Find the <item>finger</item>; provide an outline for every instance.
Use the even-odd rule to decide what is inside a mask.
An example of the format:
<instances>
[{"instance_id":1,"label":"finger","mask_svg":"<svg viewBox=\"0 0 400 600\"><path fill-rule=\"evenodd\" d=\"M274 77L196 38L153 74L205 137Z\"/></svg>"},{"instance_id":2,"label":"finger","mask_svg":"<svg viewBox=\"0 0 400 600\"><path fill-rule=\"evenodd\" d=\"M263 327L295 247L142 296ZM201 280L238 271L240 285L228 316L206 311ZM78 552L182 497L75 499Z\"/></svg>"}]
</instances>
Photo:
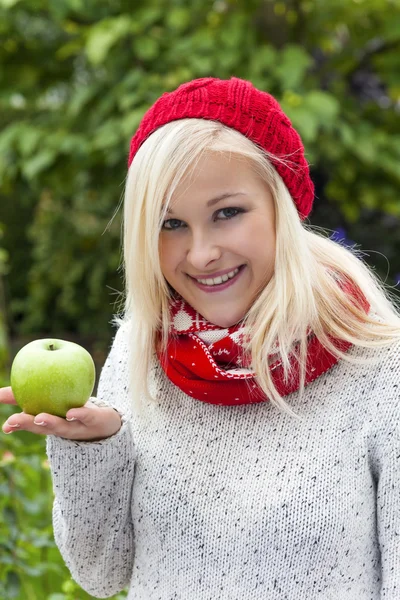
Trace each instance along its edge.
<instances>
[{"instance_id":1,"label":"finger","mask_svg":"<svg viewBox=\"0 0 400 600\"><path fill-rule=\"evenodd\" d=\"M69 410L66 415L66 420L69 421L74 421L78 420L81 421L86 418L88 417L88 413L84 410L81 412L79 412L83 409L89 409L98 408L98 406L90 399L81 407ZM90 412L89 417L91 414Z\"/></svg>"},{"instance_id":2,"label":"finger","mask_svg":"<svg viewBox=\"0 0 400 600\"><path fill-rule=\"evenodd\" d=\"M85 427L77 420L73 423L69 423L64 418L46 413L40 413L34 417L33 421L34 433L53 435L70 439L76 439Z\"/></svg>"},{"instance_id":3,"label":"finger","mask_svg":"<svg viewBox=\"0 0 400 600\"><path fill-rule=\"evenodd\" d=\"M2 428L4 433L9 434L14 432L23 430L40 435L54 435L68 439L79 439L85 436L86 431L86 427L78 421L73 423L69 423L63 418L45 413L41 413L35 416L23 412L12 415L4 424Z\"/></svg>"},{"instance_id":4,"label":"finger","mask_svg":"<svg viewBox=\"0 0 400 600\"><path fill-rule=\"evenodd\" d=\"M12 390L11 386L6 387L0 388L0 403L7 404L13 404L15 405L16 403Z\"/></svg>"},{"instance_id":5,"label":"finger","mask_svg":"<svg viewBox=\"0 0 400 600\"><path fill-rule=\"evenodd\" d=\"M115 422L113 423L112 432L108 431L109 428L104 428L104 421L105 411L109 410L114 413L113 409L100 409L95 406L96 412L93 408L81 409L77 409L79 418L69 416L69 420L44 413L40 413L34 418L33 425L33 432L56 436L71 440L84 441L89 441L100 440L114 433L119 429L115 427ZM101 412L102 420L99 424L99 413Z\"/></svg>"},{"instance_id":6,"label":"finger","mask_svg":"<svg viewBox=\"0 0 400 600\"><path fill-rule=\"evenodd\" d=\"M88 401L85 406L80 408L72 409L67 412L66 417L67 421L78 421L87 426L94 424L97 420L98 414L98 410L93 410L99 408L93 402ZM99 410L103 411L106 409L102 408Z\"/></svg>"},{"instance_id":7,"label":"finger","mask_svg":"<svg viewBox=\"0 0 400 600\"><path fill-rule=\"evenodd\" d=\"M47 434L43 427L37 426L35 423L35 417L26 413L22 412L21 413L17 413L10 416L7 421L3 424L2 429L4 433L9 434L18 431L22 430L37 434Z\"/></svg>"}]
</instances>

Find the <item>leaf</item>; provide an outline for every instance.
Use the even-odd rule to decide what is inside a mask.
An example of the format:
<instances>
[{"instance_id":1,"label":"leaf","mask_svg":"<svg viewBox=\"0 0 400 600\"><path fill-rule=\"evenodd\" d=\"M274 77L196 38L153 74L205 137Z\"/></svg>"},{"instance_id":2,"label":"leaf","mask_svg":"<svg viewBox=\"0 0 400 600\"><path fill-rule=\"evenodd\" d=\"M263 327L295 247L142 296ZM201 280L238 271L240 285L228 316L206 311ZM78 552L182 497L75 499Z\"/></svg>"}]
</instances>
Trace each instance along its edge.
<instances>
[{"instance_id":1,"label":"leaf","mask_svg":"<svg viewBox=\"0 0 400 600\"><path fill-rule=\"evenodd\" d=\"M358 143L354 147L354 153L364 162L368 164L373 164L377 157L377 149L374 144L372 139L364 139L362 137L358 139Z\"/></svg>"},{"instance_id":2,"label":"leaf","mask_svg":"<svg viewBox=\"0 0 400 600\"><path fill-rule=\"evenodd\" d=\"M324 125L327 125L335 121L339 113L340 106L338 100L333 95L323 91L316 90L310 92L305 96L304 100L307 107L314 115L319 122Z\"/></svg>"},{"instance_id":3,"label":"leaf","mask_svg":"<svg viewBox=\"0 0 400 600\"><path fill-rule=\"evenodd\" d=\"M134 134L147 108L146 106L143 106L131 111L126 115L121 124L122 130L124 134L130 137Z\"/></svg>"},{"instance_id":4,"label":"leaf","mask_svg":"<svg viewBox=\"0 0 400 600\"><path fill-rule=\"evenodd\" d=\"M59 152L65 154L72 155L75 159L84 156L88 155L90 151L90 142L87 138L87 136L76 134L69 134L71 135L64 134L58 145Z\"/></svg>"},{"instance_id":5,"label":"leaf","mask_svg":"<svg viewBox=\"0 0 400 600\"><path fill-rule=\"evenodd\" d=\"M256 74L260 74L264 72L269 73L274 69L277 61L277 52L270 44L265 44L260 47L255 49L255 51L251 54L249 68L252 73Z\"/></svg>"},{"instance_id":6,"label":"leaf","mask_svg":"<svg viewBox=\"0 0 400 600\"><path fill-rule=\"evenodd\" d=\"M17 4L21 0L0 0L0 7L7 9L11 8Z\"/></svg>"},{"instance_id":7,"label":"leaf","mask_svg":"<svg viewBox=\"0 0 400 600\"><path fill-rule=\"evenodd\" d=\"M28 179L33 179L40 173L46 169L55 161L57 153L54 149L47 148L33 156L31 159L23 161L22 164L21 169L24 175Z\"/></svg>"},{"instance_id":8,"label":"leaf","mask_svg":"<svg viewBox=\"0 0 400 600\"><path fill-rule=\"evenodd\" d=\"M0 247L0 275L4 275L8 273L9 270L7 264L9 254L5 249ZM1 332L1 326L0 328L0 348L1 346L2 339Z\"/></svg>"},{"instance_id":9,"label":"leaf","mask_svg":"<svg viewBox=\"0 0 400 600\"><path fill-rule=\"evenodd\" d=\"M352 128L347 123L343 122L342 122L338 124L338 125L340 136L344 146L347 147L352 147L356 142L356 137L354 132Z\"/></svg>"},{"instance_id":10,"label":"leaf","mask_svg":"<svg viewBox=\"0 0 400 600\"><path fill-rule=\"evenodd\" d=\"M349 204L343 203L341 209L345 217L348 221L352 223L356 222L359 218L360 214L360 210L357 205L348 203Z\"/></svg>"},{"instance_id":11,"label":"leaf","mask_svg":"<svg viewBox=\"0 0 400 600\"><path fill-rule=\"evenodd\" d=\"M280 82L283 89L296 89L304 79L307 70L311 65L313 61L306 51L301 46L295 45L287 45L280 54L278 60L279 60L278 64L275 68L274 72Z\"/></svg>"},{"instance_id":12,"label":"leaf","mask_svg":"<svg viewBox=\"0 0 400 600\"><path fill-rule=\"evenodd\" d=\"M95 65L99 65L104 61L113 45L128 34L131 29L131 18L127 15L121 15L117 17L104 19L90 29L85 48L86 55L91 63Z\"/></svg>"},{"instance_id":13,"label":"leaf","mask_svg":"<svg viewBox=\"0 0 400 600\"><path fill-rule=\"evenodd\" d=\"M150 25L154 25L161 19L165 18L165 8L164 10L161 5L159 6L147 6L146 8L142 8L135 11L135 17L132 23L132 33L141 33L147 29Z\"/></svg>"},{"instance_id":14,"label":"leaf","mask_svg":"<svg viewBox=\"0 0 400 600\"><path fill-rule=\"evenodd\" d=\"M399 203L397 198L392 201L389 201L385 202L385 204L384 209L389 213L400 218L400 203ZM400 281L400 274L399 276L399 283Z\"/></svg>"},{"instance_id":15,"label":"leaf","mask_svg":"<svg viewBox=\"0 0 400 600\"><path fill-rule=\"evenodd\" d=\"M140 59L150 61L154 59L158 56L159 52L159 44L157 40L149 36L141 36L134 39L132 46L136 56Z\"/></svg>"},{"instance_id":16,"label":"leaf","mask_svg":"<svg viewBox=\"0 0 400 600\"><path fill-rule=\"evenodd\" d=\"M188 6L187 8L175 7L168 11L166 15L165 21L167 26L177 33L181 33L189 26L191 19L190 9Z\"/></svg>"},{"instance_id":17,"label":"leaf","mask_svg":"<svg viewBox=\"0 0 400 600\"><path fill-rule=\"evenodd\" d=\"M23 124L17 121L16 121L4 129L0 135L0 154L8 152L13 148L15 143L20 137L21 131L23 131Z\"/></svg>"},{"instance_id":18,"label":"leaf","mask_svg":"<svg viewBox=\"0 0 400 600\"><path fill-rule=\"evenodd\" d=\"M119 118L107 121L103 126L99 127L93 140L93 147L97 150L102 149L102 150L116 145L120 142L121 138L120 128L121 126Z\"/></svg>"},{"instance_id":19,"label":"leaf","mask_svg":"<svg viewBox=\"0 0 400 600\"><path fill-rule=\"evenodd\" d=\"M30 126L26 126L22 129L21 134L18 138L18 144L20 152L23 157L26 157L32 154L37 147L41 139L43 139L43 132L39 129Z\"/></svg>"},{"instance_id":20,"label":"leaf","mask_svg":"<svg viewBox=\"0 0 400 600\"><path fill-rule=\"evenodd\" d=\"M75 39L71 40L65 44L60 47L57 51L55 55L58 60L62 61L68 59L72 56L78 55L82 50L82 41L79 37Z\"/></svg>"},{"instance_id":21,"label":"leaf","mask_svg":"<svg viewBox=\"0 0 400 600\"><path fill-rule=\"evenodd\" d=\"M390 11L390 17L385 20L383 24L383 31L384 39L389 42L393 41L398 42L399 41L400 23L400 13L397 9L397 11ZM388 9L388 6L382 6L383 10L384 8Z\"/></svg>"},{"instance_id":22,"label":"leaf","mask_svg":"<svg viewBox=\"0 0 400 600\"><path fill-rule=\"evenodd\" d=\"M74 592L75 591L77 586L76 585L71 579L64 581L61 587L62 587L62 591L66 593L66 594L70 594Z\"/></svg>"},{"instance_id":23,"label":"leaf","mask_svg":"<svg viewBox=\"0 0 400 600\"><path fill-rule=\"evenodd\" d=\"M291 105L284 100L280 102L284 111L290 119L295 129L297 129L304 142L311 142L315 140L318 132L318 122L313 113L309 111L307 107L301 102L300 105Z\"/></svg>"}]
</instances>

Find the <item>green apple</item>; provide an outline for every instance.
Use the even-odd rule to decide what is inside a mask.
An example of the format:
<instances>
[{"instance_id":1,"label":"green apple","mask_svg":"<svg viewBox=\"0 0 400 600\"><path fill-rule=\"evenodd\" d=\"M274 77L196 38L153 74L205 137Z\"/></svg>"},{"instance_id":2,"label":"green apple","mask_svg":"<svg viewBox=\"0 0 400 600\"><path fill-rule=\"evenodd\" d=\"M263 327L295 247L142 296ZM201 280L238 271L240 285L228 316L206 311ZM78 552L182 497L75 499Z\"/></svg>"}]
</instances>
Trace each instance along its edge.
<instances>
[{"instance_id":1,"label":"green apple","mask_svg":"<svg viewBox=\"0 0 400 600\"><path fill-rule=\"evenodd\" d=\"M16 355L11 368L11 386L17 404L28 414L36 415L42 412L64 417L69 409L83 406L91 396L95 381L95 367L91 355L81 346L72 342L56 339L39 339L31 342L24 346Z\"/></svg>"}]
</instances>

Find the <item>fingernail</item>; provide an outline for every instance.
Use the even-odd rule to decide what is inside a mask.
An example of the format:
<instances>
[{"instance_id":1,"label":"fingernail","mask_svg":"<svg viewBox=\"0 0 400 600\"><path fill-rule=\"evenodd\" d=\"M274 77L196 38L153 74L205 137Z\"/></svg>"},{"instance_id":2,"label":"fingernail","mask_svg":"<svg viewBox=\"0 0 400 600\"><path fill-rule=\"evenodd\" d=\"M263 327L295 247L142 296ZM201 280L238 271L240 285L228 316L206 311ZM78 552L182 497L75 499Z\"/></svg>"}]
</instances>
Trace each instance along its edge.
<instances>
[{"instance_id":1,"label":"fingernail","mask_svg":"<svg viewBox=\"0 0 400 600\"><path fill-rule=\"evenodd\" d=\"M66 417L66 420L69 421L74 421L78 419L74 417L70 418Z\"/></svg>"},{"instance_id":2,"label":"fingernail","mask_svg":"<svg viewBox=\"0 0 400 600\"><path fill-rule=\"evenodd\" d=\"M37 425L44 426L48 424L44 421L38 422L34 421L34 424Z\"/></svg>"},{"instance_id":3,"label":"fingernail","mask_svg":"<svg viewBox=\"0 0 400 600\"><path fill-rule=\"evenodd\" d=\"M6 422L3 427L6 426L10 427L13 429L10 431L4 431L4 429L2 429L3 433L7 434L11 434L13 431L15 429L21 426L19 424L15 424L13 425L7 422Z\"/></svg>"}]
</instances>

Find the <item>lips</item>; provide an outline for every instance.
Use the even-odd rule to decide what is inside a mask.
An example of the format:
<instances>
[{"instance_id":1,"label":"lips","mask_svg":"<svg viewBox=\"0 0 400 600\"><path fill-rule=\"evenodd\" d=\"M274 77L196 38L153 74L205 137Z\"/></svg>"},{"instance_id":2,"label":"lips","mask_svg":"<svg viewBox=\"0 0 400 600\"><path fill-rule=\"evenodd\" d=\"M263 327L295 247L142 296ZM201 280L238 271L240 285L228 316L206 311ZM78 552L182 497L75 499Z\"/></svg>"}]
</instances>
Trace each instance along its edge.
<instances>
[{"instance_id":1,"label":"lips","mask_svg":"<svg viewBox=\"0 0 400 600\"><path fill-rule=\"evenodd\" d=\"M235 268L239 270L234 276L226 281L212 285L209 285L202 283L196 278L189 276L197 288L208 293L218 292L226 289L235 283L240 277L246 265L240 265L242 266ZM220 278L222 275L213 274L213 277L208 276L206 279L212 280ZM230 269L220 273L226 274L231 273L236 269Z\"/></svg>"},{"instance_id":2,"label":"lips","mask_svg":"<svg viewBox=\"0 0 400 600\"><path fill-rule=\"evenodd\" d=\"M212 286L221 284L235 277L239 271L239 268L235 268L228 273L220 276L209 277L205 278L198 278L200 277L195 278L198 282L203 284L206 285Z\"/></svg>"},{"instance_id":3,"label":"lips","mask_svg":"<svg viewBox=\"0 0 400 600\"><path fill-rule=\"evenodd\" d=\"M197 280L202 280L211 279L219 277L226 275L235 270L239 268L239 269L243 267L245 265L240 265L238 266L232 267L212 273L208 273L195 275L186 274L191 278Z\"/></svg>"}]
</instances>

